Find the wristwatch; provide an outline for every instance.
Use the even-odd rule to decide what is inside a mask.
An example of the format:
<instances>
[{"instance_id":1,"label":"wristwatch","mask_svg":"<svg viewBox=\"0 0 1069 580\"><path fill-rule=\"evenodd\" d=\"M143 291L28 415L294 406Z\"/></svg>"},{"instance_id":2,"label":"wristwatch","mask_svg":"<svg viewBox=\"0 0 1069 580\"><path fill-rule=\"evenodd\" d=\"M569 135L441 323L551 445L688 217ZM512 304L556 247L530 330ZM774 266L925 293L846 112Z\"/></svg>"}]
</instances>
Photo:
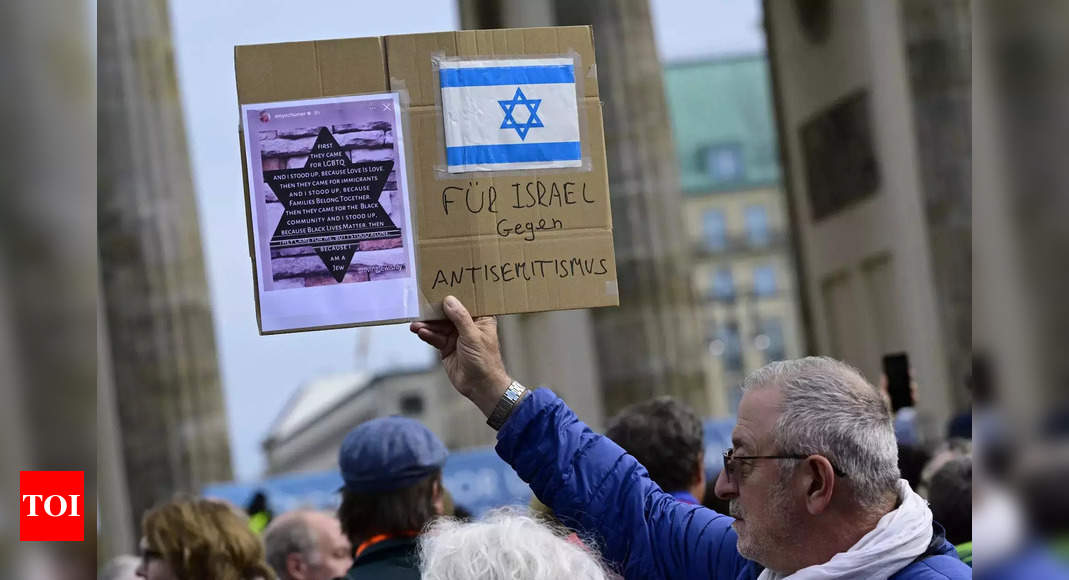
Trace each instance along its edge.
<instances>
[{"instance_id":1,"label":"wristwatch","mask_svg":"<svg viewBox=\"0 0 1069 580\"><path fill-rule=\"evenodd\" d=\"M487 420L487 424L495 430L499 430L528 391L525 386L513 380L500 399Z\"/></svg>"}]
</instances>

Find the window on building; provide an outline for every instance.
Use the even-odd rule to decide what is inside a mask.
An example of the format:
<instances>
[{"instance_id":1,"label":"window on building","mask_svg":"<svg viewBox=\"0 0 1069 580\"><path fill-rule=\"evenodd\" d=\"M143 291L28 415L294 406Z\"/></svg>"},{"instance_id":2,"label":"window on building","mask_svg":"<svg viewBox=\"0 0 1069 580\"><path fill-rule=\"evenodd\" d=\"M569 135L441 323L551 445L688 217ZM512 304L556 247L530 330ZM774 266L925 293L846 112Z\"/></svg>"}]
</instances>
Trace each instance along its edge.
<instances>
[{"instance_id":1,"label":"window on building","mask_svg":"<svg viewBox=\"0 0 1069 580\"><path fill-rule=\"evenodd\" d=\"M710 338L707 338L707 349L709 354L715 357L719 357L723 355L725 350L725 344L719 333L719 327L714 327L709 334Z\"/></svg>"},{"instance_id":2,"label":"window on building","mask_svg":"<svg viewBox=\"0 0 1069 580\"><path fill-rule=\"evenodd\" d=\"M757 245L765 245L769 243L770 237L767 211L764 205L750 205L745 208L744 215L745 226L750 243Z\"/></svg>"},{"instance_id":3,"label":"window on building","mask_svg":"<svg viewBox=\"0 0 1069 580\"><path fill-rule=\"evenodd\" d=\"M769 265L755 267L753 274L753 290L755 295L760 296L774 296L777 292L775 270L773 266Z\"/></svg>"},{"instance_id":4,"label":"window on building","mask_svg":"<svg viewBox=\"0 0 1069 580\"><path fill-rule=\"evenodd\" d=\"M710 293L712 297L716 299L729 301L735 299L735 287L731 268L726 266L720 266L714 271L710 287Z\"/></svg>"},{"instance_id":5,"label":"window on building","mask_svg":"<svg viewBox=\"0 0 1069 580\"><path fill-rule=\"evenodd\" d=\"M786 359L786 348L781 321L777 318L770 318L761 321L759 325L759 332L754 339L754 344L755 348L763 352L765 357L766 362L770 362L782 360Z\"/></svg>"},{"instance_id":6,"label":"window on building","mask_svg":"<svg viewBox=\"0 0 1069 580\"><path fill-rule=\"evenodd\" d=\"M743 369L743 353L741 340L737 323L730 322L721 327L720 338L724 345L722 358L724 370L733 373L741 373Z\"/></svg>"},{"instance_id":7,"label":"window on building","mask_svg":"<svg viewBox=\"0 0 1069 580\"><path fill-rule=\"evenodd\" d=\"M724 214L721 210L715 209L709 209L704 211L702 229L703 241L707 250L721 250L725 248L726 244L726 230Z\"/></svg>"},{"instance_id":8,"label":"window on building","mask_svg":"<svg viewBox=\"0 0 1069 580\"><path fill-rule=\"evenodd\" d=\"M424 407L423 396L416 394L408 394L401 397L399 404L401 414L408 415L417 415L422 414Z\"/></svg>"},{"instance_id":9,"label":"window on building","mask_svg":"<svg viewBox=\"0 0 1069 580\"><path fill-rule=\"evenodd\" d=\"M703 151L705 171L715 184L722 184L740 181L743 177L744 169L741 146L737 143L722 143L705 147Z\"/></svg>"}]
</instances>

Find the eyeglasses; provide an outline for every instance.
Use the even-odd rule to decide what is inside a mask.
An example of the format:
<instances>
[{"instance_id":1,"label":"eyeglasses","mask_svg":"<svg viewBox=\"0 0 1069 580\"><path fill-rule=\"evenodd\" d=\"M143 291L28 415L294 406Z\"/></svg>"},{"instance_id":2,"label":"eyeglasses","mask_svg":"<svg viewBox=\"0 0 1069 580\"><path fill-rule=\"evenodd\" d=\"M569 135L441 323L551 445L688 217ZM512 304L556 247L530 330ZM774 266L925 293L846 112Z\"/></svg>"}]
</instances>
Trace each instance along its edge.
<instances>
[{"instance_id":1,"label":"eyeglasses","mask_svg":"<svg viewBox=\"0 0 1069 580\"><path fill-rule=\"evenodd\" d=\"M735 474L735 460L779 459L804 460L811 456L798 454L782 455L748 456L735 455L734 448L728 448L723 453L723 464L724 472L729 481L733 481ZM832 464L833 472L840 477L846 477L846 474Z\"/></svg>"}]
</instances>

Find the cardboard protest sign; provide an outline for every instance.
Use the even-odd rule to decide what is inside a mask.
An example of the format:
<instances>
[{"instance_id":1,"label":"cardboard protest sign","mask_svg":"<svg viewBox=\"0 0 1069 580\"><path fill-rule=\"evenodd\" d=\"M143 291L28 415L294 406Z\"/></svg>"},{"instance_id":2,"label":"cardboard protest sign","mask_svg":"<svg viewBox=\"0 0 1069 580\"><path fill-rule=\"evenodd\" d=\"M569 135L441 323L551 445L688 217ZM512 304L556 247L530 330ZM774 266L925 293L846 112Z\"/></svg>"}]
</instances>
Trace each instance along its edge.
<instances>
[{"instance_id":1,"label":"cardboard protest sign","mask_svg":"<svg viewBox=\"0 0 1069 580\"><path fill-rule=\"evenodd\" d=\"M615 305L618 301L601 109L590 27L547 28L470 31L235 47L238 98L243 110L242 150L246 161L246 193L259 322L263 333L441 317L441 299L456 294L476 316ZM296 132L259 127L261 111L295 112L292 101L311 101L321 121L328 107L357 107L343 114L356 115L362 103L378 101L389 95L398 105L387 129L385 117L333 119L329 124L307 116ZM349 179L335 183L306 183L309 171L319 171L318 179ZM263 156L262 131L270 149L279 159ZM286 270L288 259L297 257L301 266ZM331 190L360 186L360 191Z\"/></svg>"}]
</instances>

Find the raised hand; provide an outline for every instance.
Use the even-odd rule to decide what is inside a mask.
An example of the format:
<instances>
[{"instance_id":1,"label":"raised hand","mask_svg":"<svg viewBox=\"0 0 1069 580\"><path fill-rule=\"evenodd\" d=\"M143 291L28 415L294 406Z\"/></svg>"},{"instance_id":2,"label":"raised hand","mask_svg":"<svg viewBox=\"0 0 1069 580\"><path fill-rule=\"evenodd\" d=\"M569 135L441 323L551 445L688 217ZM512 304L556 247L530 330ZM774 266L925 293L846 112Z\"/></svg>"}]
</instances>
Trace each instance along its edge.
<instances>
[{"instance_id":1,"label":"raised hand","mask_svg":"<svg viewBox=\"0 0 1069 580\"><path fill-rule=\"evenodd\" d=\"M506 372L501 358L496 319L489 316L473 319L464 305L455 297L447 296L443 303L443 309L448 319L443 321L412 322L409 329L426 342L440 351L444 367L451 382L458 392L476 404L485 415L489 416L499 400L512 381Z\"/></svg>"}]
</instances>

